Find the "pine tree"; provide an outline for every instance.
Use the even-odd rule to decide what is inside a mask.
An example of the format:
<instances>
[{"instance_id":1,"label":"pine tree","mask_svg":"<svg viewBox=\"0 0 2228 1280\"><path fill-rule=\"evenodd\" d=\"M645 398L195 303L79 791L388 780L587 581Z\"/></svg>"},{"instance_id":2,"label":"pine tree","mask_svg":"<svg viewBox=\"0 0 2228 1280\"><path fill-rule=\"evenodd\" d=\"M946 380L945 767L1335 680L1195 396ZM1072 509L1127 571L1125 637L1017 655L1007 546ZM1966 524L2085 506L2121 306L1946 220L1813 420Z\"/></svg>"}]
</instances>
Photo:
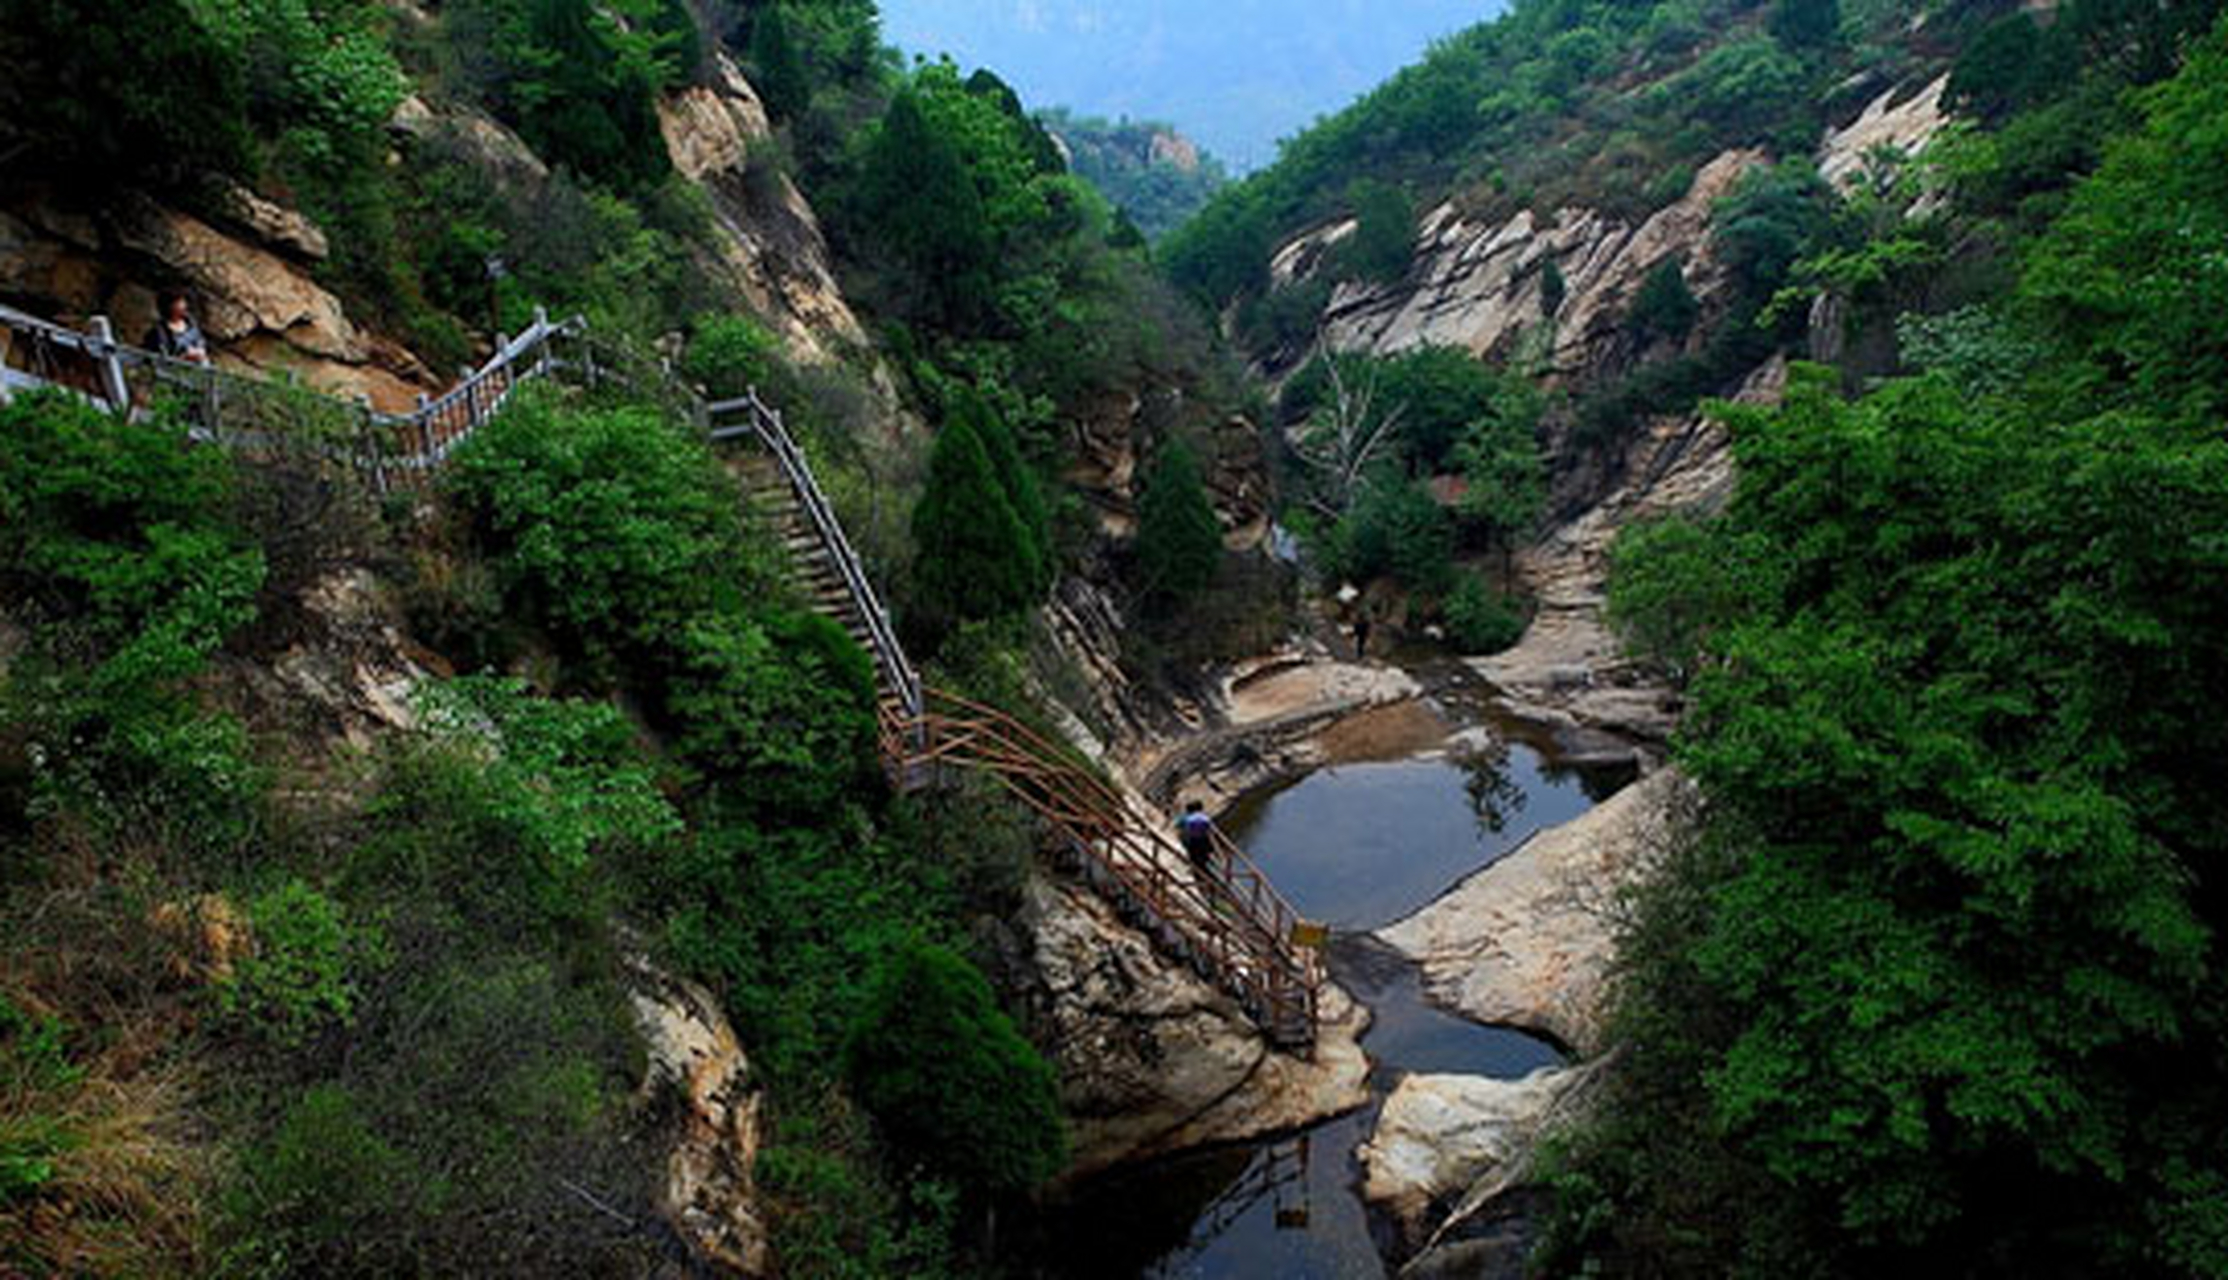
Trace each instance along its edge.
<instances>
[{"instance_id":1,"label":"pine tree","mask_svg":"<svg viewBox=\"0 0 2228 1280\"><path fill-rule=\"evenodd\" d=\"M765 7L752 22L749 58L757 75L755 85L770 115L778 120L793 120L809 106L811 95L810 74L795 41L784 6L778 3Z\"/></svg>"},{"instance_id":2,"label":"pine tree","mask_svg":"<svg viewBox=\"0 0 2228 1280\"><path fill-rule=\"evenodd\" d=\"M1028 539L1029 550L1035 569L1032 579L1041 591L1049 589L1057 568L1048 508L1036 470L1022 455L1005 420L978 391L962 392L956 407L968 420L982 442L997 479Z\"/></svg>"},{"instance_id":3,"label":"pine tree","mask_svg":"<svg viewBox=\"0 0 2228 1280\"><path fill-rule=\"evenodd\" d=\"M1210 587L1220 566L1223 550L1221 527L1210 501L1197 460L1183 440L1172 440L1162 449L1146 479L1141 500L1137 555L1142 588L1152 600L1175 605Z\"/></svg>"},{"instance_id":4,"label":"pine tree","mask_svg":"<svg viewBox=\"0 0 2228 1280\"><path fill-rule=\"evenodd\" d=\"M944 425L932 454L927 485L913 513L913 532L918 558L915 574L915 601L927 630L940 635L963 623L1019 613L1041 598L1040 568L1027 531L1014 511L978 433L965 415L956 415Z\"/></svg>"},{"instance_id":5,"label":"pine tree","mask_svg":"<svg viewBox=\"0 0 2228 1280\"><path fill-rule=\"evenodd\" d=\"M996 244L987 209L956 145L939 130L922 105L918 91L909 88L897 94L867 154L858 193L865 222L897 258L912 269L943 322L960 328L992 312Z\"/></svg>"}]
</instances>

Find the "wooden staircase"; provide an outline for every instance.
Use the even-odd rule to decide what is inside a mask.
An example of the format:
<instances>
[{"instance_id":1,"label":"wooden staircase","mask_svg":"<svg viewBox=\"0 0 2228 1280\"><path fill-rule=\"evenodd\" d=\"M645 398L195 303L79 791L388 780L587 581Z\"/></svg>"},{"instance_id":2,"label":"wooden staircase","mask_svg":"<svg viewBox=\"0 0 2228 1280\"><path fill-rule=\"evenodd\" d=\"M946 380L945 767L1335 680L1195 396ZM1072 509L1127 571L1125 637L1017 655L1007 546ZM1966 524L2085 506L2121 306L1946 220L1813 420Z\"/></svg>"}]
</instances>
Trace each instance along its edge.
<instances>
[{"instance_id":1,"label":"wooden staircase","mask_svg":"<svg viewBox=\"0 0 2228 1280\"><path fill-rule=\"evenodd\" d=\"M755 395L711 405L664 372L597 344L579 317L554 324L543 314L450 392L400 416L122 346L101 321L81 334L0 305L0 404L16 391L55 388L122 414L140 415L161 399L183 403L196 438L241 452L300 447L360 472L381 491L429 483L457 446L495 415L518 387L545 378L590 388L614 385L667 404L714 439L756 446L737 461L743 478L792 557L808 600L861 644L876 662L883 752L895 784L908 791L938 784L953 768L987 774L1044 821L1060 857L1157 946L1233 997L1273 1042L1292 1050L1312 1047L1317 1027L1318 955L1297 939L1303 922L1240 848L1220 836L1207 867L1195 867L1171 836L1166 819L1089 768L1074 754L1001 711L923 686L868 575L780 415ZM311 401L343 428L304 433L303 406Z\"/></svg>"}]
</instances>

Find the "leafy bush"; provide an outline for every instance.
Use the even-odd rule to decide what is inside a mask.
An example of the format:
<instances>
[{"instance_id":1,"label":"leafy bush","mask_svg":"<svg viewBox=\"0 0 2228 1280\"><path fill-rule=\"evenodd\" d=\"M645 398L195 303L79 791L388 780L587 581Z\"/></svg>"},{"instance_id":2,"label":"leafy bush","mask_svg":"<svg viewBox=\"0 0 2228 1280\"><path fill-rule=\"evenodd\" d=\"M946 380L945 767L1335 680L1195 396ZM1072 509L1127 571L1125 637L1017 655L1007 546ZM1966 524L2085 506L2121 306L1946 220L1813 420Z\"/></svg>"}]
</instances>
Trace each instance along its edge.
<instances>
[{"instance_id":1,"label":"leafy bush","mask_svg":"<svg viewBox=\"0 0 2228 1280\"><path fill-rule=\"evenodd\" d=\"M656 787L626 719L608 705L535 699L518 682L473 678L432 687L422 697L423 732L394 747L381 763L380 790L367 807L368 830L351 863L353 894L420 903L426 918L396 926L405 945L421 945L451 919L513 939L541 938L596 918L614 870L654 859L679 835L680 819Z\"/></svg>"},{"instance_id":2,"label":"leafy bush","mask_svg":"<svg viewBox=\"0 0 2228 1280\"><path fill-rule=\"evenodd\" d=\"M201 22L197 0L19 0L0 24L0 64L10 69L0 88L0 137L31 151L31 162L49 177L102 191L125 175L153 185L185 186L212 172L239 175L249 171L253 150L247 118L247 85L236 51Z\"/></svg>"},{"instance_id":3,"label":"leafy bush","mask_svg":"<svg viewBox=\"0 0 2228 1280\"><path fill-rule=\"evenodd\" d=\"M1488 655L1501 652L1513 646L1522 638L1527 624L1522 612L1507 598L1496 592L1477 574L1463 575L1443 606L1448 637L1458 652L1468 655Z\"/></svg>"},{"instance_id":4,"label":"leafy bush","mask_svg":"<svg viewBox=\"0 0 2228 1280\"><path fill-rule=\"evenodd\" d=\"M966 959L941 947L912 944L889 955L867 1005L853 1025L844 1048L845 1074L857 1096L901 1150L970 1188L997 1195L1027 1191L1056 1174L1066 1160L1066 1140L1053 1070L998 1009L987 981Z\"/></svg>"},{"instance_id":5,"label":"leafy bush","mask_svg":"<svg viewBox=\"0 0 2228 1280\"><path fill-rule=\"evenodd\" d=\"M881 791L876 719L876 681L870 658L836 623L815 614L772 614L759 621L712 617L691 623L681 641L683 656L673 679L669 710L680 727L672 749L727 802L771 825L819 825L842 813L847 805Z\"/></svg>"},{"instance_id":6,"label":"leafy bush","mask_svg":"<svg viewBox=\"0 0 2228 1280\"><path fill-rule=\"evenodd\" d=\"M327 1025L350 1020L358 998L357 968L375 960L380 941L375 931L348 923L342 905L296 878L252 900L248 912L254 948L235 962L233 973L216 986L221 1008L248 1018L259 1028L283 1044L298 1044Z\"/></svg>"},{"instance_id":7,"label":"leafy bush","mask_svg":"<svg viewBox=\"0 0 2228 1280\"><path fill-rule=\"evenodd\" d=\"M681 373L715 400L741 397L755 389L771 395L777 373L781 370L781 346L778 338L767 328L750 317L734 314L702 316L697 322L680 365Z\"/></svg>"},{"instance_id":8,"label":"leafy bush","mask_svg":"<svg viewBox=\"0 0 2228 1280\"><path fill-rule=\"evenodd\" d=\"M546 629L606 679L630 659L662 670L692 618L738 610L744 599L770 594L774 575L762 547L742 537L739 493L718 467L704 443L654 411L637 408L573 409L551 394L523 394L455 453L445 484L495 563L509 608Z\"/></svg>"},{"instance_id":9,"label":"leafy bush","mask_svg":"<svg viewBox=\"0 0 2228 1280\"><path fill-rule=\"evenodd\" d=\"M1679 344L1686 338L1699 314L1699 305L1686 282L1682 261L1674 257L1666 259L1651 270L1635 297L1627 317L1628 328L1644 339L1660 339Z\"/></svg>"},{"instance_id":10,"label":"leafy bush","mask_svg":"<svg viewBox=\"0 0 2228 1280\"><path fill-rule=\"evenodd\" d=\"M1608 617L1627 648L1666 671L1674 681L1683 684L1694 675L1714 636L1768 604L1777 592L1762 550L1731 542L1708 525L1675 516L1626 528L1612 548Z\"/></svg>"},{"instance_id":11,"label":"leafy bush","mask_svg":"<svg viewBox=\"0 0 2228 1280\"><path fill-rule=\"evenodd\" d=\"M1335 268L1342 275L1387 284L1398 283L1413 265L1417 229L1414 203L1402 190L1378 181L1362 180L1349 189L1348 198L1358 225L1352 235L1338 247Z\"/></svg>"},{"instance_id":12,"label":"leafy bush","mask_svg":"<svg viewBox=\"0 0 2228 1280\"><path fill-rule=\"evenodd\" d=\"M1444 593L1452 578L1453 530L1451 518L1424 485L1381 476L1364 485L1352 507L1336 527L1326 567L1340 578L1358 582L1385 575L1430 597Z\"/></svg>"},{"instance_id":13,"label":"leafy bush","mask_svg":"<svg viewBox=\"0 0 2228 1280\"><path fill-rule=\"evenodd\" d=\"M476 26L490 35L497 72L489 86L499 112L514 123L538 154L593 181L629 193L654 186L670 172L670 161L655 113L657 91L693 70L694 25L684 6L662 2L642 21L624 24L589 0L472 0L443 15L446 22Z\"/></svg>"},{"instance_id":14,"label":"leafy bush","mask_svg":"<svg viewBox=\"0 0 2228 1280\"><path fill-rule=\"evenodd\" d=\"M34 627L35 647L9 676L5 711L37 743L34 785L43 806L70 810L123 829L159 831L194 849L226 849L241 837L256 783L238 726L200 712L182 690L230 634L251 617L263 563L229 525L228 470L222 455L190 446L181 427L164 419L126 423L61 396L30 396L0 409L0 520L13 534L0 553L0 575L22 621Z\"/></svg>"}]
</instances>

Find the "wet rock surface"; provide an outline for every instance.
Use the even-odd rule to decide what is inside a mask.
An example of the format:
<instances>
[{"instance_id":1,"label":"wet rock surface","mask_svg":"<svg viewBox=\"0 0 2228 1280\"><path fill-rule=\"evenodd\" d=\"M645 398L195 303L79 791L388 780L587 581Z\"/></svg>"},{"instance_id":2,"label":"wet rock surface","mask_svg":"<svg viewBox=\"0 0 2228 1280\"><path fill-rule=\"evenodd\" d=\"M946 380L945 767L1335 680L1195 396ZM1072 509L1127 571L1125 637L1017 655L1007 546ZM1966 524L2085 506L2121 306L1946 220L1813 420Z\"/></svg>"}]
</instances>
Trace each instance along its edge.
<instances>
[{"instance_id":1,"label":"wet rock surface","mask_svg":"<svg viewBox=\"0 0 2228 1280\"><path fill-rule=\"evenodd\" d=\"M1466 880L1429 907L1377 933L1381 939L1422 966L1426 993L1433 1002L1479 1022L1510 1025L1541 1033L1584 1054L1600 1047L1600 1018L1615 941L1621 892L1646 877L1688 823L1695 802L1692 784L1677 770L1665 769L1633 785L1574 821L1541 832L1513 853Z\"/></svg>"},{"instance_id":2,"label":"wet rock surface","mask_svg":"<svg viewBox=\"0 0 2228 1280\"><path fill-rule=\"evenodd\" d=\"M1312 1058L1274 1052L1232 999L1160 953L1095 894L1080 886L1040 876L1030 887L1024 917L1033 943L1031 1006L1040 1041L1052 1046L1077 1152L1069 1176L1082 1175L1127 1160L1294 1128L1365 1104L1368 1064L1358 1044L1367 1013L1334 987L1325 988L1322 1029Z\"/></svg>"}]
</instances>

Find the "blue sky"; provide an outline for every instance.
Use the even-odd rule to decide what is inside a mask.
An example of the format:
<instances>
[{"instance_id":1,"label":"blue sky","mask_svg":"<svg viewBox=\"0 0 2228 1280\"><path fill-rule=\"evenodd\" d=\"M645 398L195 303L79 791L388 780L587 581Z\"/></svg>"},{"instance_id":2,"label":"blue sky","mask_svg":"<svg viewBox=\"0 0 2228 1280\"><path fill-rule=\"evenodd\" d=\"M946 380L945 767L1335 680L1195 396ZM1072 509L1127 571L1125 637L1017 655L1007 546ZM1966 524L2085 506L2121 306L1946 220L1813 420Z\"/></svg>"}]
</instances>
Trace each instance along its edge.
<instances>
[{"instance_id":1,"label":"blue sky","mask_svg":"<svg viewBox=\"0 0 2228 1280\"><path fill-rule=\"evenodd\" d=\"M949 53L967 67L988 66L1014 85L1032 107L1065 105L1087 114L1168 120L1237 169L1257 167L1273 158L1275 142L1346 104L1422 54L1430 40L1497 15L1501 0L882 0L886 38L909 53Z\"/></svg>"}]
</instances>

